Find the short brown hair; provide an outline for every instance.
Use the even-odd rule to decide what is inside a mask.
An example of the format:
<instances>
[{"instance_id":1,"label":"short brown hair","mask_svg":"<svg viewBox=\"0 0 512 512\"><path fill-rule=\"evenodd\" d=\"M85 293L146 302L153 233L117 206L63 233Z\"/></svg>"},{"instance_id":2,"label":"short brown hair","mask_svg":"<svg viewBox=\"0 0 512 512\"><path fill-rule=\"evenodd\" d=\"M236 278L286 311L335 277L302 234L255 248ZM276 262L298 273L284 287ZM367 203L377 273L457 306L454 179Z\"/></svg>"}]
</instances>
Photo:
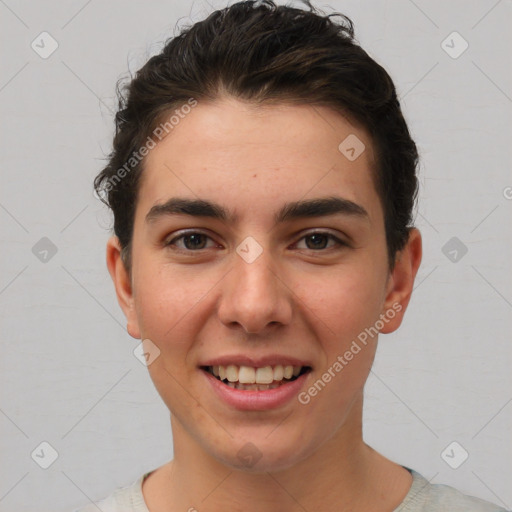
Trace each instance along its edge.
<instances>
[{"instance_id":1,"label":"short brown hair","mask_svg":"<svg viewBox=\"0 0 512 512\"><path fill-rule=\"evenodd\" d=\"M388 73L355 42L353 22L347 17L338 13L324 15L305 0L308 10L276 5L272 0L242 1L214 12L204 20L183 29L180 34L168 40L160 53L150 58L129 83L117 88L119 107L115 117L116 129L113 145L107 164L94 180L95 191L113 211L115 233L119 239L126 268L131 274L131 245L139 181L145 160L135 161L121 180L112 181L151 135L157 125L176 108L189 102L191 98L213 100L226 93L238 99L258 103L295 103L327 106L359 122L371 136L376 157L375 186L383 206L389 265L392 270L396 254L407 242L418 185L416 174L418 154L401 111L394 85Z\"/></svg>"}]
</instances>

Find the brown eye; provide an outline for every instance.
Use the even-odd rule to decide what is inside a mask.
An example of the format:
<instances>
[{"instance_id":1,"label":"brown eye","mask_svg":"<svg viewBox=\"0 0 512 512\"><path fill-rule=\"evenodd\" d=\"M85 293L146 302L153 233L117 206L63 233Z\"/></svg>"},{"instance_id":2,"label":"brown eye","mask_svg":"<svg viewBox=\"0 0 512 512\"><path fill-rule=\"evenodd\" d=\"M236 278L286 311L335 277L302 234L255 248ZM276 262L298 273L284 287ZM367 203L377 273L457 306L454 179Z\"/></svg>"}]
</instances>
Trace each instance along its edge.
<instances>
[{"instance_id":1,"label":"brown eye","mask_svg":"<svg viewBox=\"0 0 512 512\"><path fill-rule=\"evenodd\" d=\"M316 232L305 235L298 243L304 239L306 247L298 247L299 249L320 250L329 249L338 246L344 246L348 245L330 233L326 232ZM330 245L328 245L330 240L334 242Z\"/></svg>"},{"instance_id":2,"label":"brown eye","mask_svg":"<svg viewBox=\"0 0 512 512\"><path fill-rule=\"evenodd\" d=\"M176 237L165 243L165 246L168 247L172 246L179 250L186 251L196 251L208 248L206 245L208 240L211 240L211 238L205 234L200 232L188 232Z\"/></svg>"}]
</instances>

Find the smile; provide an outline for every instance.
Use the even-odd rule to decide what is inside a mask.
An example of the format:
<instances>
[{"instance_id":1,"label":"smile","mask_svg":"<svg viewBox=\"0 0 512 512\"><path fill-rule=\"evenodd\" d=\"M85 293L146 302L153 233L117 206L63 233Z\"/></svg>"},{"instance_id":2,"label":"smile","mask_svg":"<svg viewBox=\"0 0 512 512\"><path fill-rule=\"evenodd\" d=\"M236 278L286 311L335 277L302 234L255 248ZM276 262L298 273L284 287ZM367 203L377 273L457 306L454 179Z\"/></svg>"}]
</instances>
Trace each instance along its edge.
<instances>
[{"instance_id":1,"label":"smile","mask_svg":"<svg viewBox=\"0 0 512 512\"><path fill-rule=\"evenodd\" d=\"M249 391L263 391L277 388L295 380L312 369L308 366L276 365L256 368L248 366L240 366L232 364L228 365L203 366L201 369L214 376L217 380L234 389Z\"/></svg>"}]
</instances>

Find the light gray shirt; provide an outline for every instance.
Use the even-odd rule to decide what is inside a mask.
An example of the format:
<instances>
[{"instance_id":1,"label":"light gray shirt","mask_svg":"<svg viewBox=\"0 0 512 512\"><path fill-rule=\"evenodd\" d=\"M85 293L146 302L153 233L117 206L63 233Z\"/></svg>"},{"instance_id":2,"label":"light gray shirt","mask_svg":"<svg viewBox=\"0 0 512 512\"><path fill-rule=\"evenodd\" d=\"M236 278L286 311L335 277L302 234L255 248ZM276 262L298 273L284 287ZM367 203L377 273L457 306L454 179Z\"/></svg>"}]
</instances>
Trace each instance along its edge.
<instances>
[{"instance_id":1,"label":"light gray shirt","mask_svg":"<svg viewBox=\"0 0 512 512\"><path fill-rule=\"evenodd\" d=\"M419 473L409 468L405 468L413 475L412 486L402 502L393 512L508 512L503 508L478 498L464 494L452 487L440 484L431 484ZM120 488L115 491L108 497L95 504L91 504L73 512L98 512L98 508L103 512L150 512L146 505L142 492L142 485L144 478L152 472L148 472L140 477L129 486Z\"/></svg>"}]
</instances>

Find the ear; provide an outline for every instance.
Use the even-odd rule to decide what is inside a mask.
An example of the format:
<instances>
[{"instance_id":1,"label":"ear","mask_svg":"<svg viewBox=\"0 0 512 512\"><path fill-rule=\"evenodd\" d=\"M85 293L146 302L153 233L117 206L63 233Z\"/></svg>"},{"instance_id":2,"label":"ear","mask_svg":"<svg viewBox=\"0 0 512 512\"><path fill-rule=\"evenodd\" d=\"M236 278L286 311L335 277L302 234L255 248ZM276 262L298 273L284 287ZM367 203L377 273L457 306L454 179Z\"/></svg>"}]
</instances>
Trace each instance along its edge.
<instances>
[{"instance_id":1,"label":"ear","mask_svg":"<svg viewBox=\"0 0 512 512\"><path fill-rule=\"evenodd\" d=\"M114 284L119 305L122 309L127 320L127 331L133 338L140 339L141 337L135 307L130 278L121 257L121 247L117 236L113 236L107 241L106 260L108 269Z\"/></svg>"},{"instance_id":2,"label":"ear","mask_svg":"<svg viewBox=\"0 0 512 512\"><path fill-rule=\"evenodd\" d=\"M384 327L379 331L384 334L394 332L401 324L407 307L411 297L416 275L421 262L422 254L422 241L420 231L414 227L409 230L409 237L406 245L397 255L395 259L395 264L393 269L388 277L385 300L383 305L382 314L386 316L386 321Z\"/></svg>"}]
</instances>

